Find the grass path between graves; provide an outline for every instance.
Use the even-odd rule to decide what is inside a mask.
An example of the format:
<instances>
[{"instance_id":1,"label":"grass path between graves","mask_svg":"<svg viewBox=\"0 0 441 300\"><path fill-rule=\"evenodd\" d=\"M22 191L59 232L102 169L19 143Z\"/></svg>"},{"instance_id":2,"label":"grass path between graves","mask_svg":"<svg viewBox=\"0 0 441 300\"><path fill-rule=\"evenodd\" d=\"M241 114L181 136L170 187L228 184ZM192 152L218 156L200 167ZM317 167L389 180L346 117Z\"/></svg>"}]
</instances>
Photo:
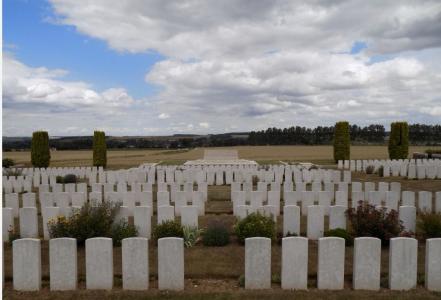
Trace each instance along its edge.
<instances>
[{"instance_id":1,"label":"grass path between graves","mask_svg":"<svg viewBox=\"0 0 441 300\"><path fill-rule=\"evenodd\" d=\"M201 159L205 149L215 150L216 149L237 149L239 154L239 158L254 160L264 163L274 163L279 164L279 161L288 162L312 162L318 164L333 164L333 150L332 146L239 146L235 147L199 148L188 150L141 149L125 150L108 150L108 168L113 169L135 167L146 162L162 162L162 164L180 164L188 160ZM66 151L51 151L51 166L56 167L79 166L92 166L92 150L82 150L72 151L68 150ZM351 159L388 159L388 153L387 146L351 146ZM30 151L23 151L21 152L3 152L3 158L11 158L18 164L22 164L26 166L30 166ZM409 153L418 152L423 152L427 149L436 149L441 150L441 147L410 146Z\"/></svg>"}]
</instances>

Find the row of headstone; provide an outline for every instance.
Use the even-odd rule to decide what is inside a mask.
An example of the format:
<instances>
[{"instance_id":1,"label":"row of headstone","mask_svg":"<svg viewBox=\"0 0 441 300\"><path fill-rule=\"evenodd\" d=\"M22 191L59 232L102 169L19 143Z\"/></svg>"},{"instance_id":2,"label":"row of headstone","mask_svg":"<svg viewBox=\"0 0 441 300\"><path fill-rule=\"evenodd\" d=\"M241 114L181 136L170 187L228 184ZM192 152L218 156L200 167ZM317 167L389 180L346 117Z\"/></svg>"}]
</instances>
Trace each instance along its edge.
<instances>
[{"instance_id":1,"label":"row of headstone","mask_svg":"<svg viewBox=\"0 0 441 300\"><path fill-rule=\"evenodd\" d=\"M13 244L13 286L16 291L37 291L41 289L42 268L41 257L41 245L40 240L27 238L15 240ZM77 244L75 239L69 238L50 239L49 246L49 258L50 290L57 291L76 290L78 287L77 260ZM86 240L85 247L86 263L86 288L94 290L111 290L114 285L114 268L112 238L91 238ZM122 284L124 290L147 290L149 286L149 271L148 238L127 238L122 240ZM184 290L184 244L182 238L164 238L158 240L158 289L163 290Z\"/></svg>"},{"instance_id":2,"label":"row of headstone","mask_svg":"<svg viewBox=\"0 0 441 300\"><path fill-rule=\"evenodd\" d=\"M16 291L37 291L41 289L42 268L40 239L20 239L13 242L13 286ZM394 238L390 240L389 259L389 289L394 290L409 290L417 287L417 267L418 241L411 238ZM77 247L75 238L58 238L49 241L50 290L74 290L78 289L77 258ZM354 290L379 290L381 277L381 242L378 238L362 237L354 240L353 285ZM329 237L318 239L317 288L327 290L340 290L344 288L345 240L341 238ZM114 269L112 240L108 238L91 238L86 241L86 289L112 290L114 284ZM287 237L282 240L281 289L298 290L307 289L308 281L308 239L300 237ZM149 273L148 238L127 238L122 241L122 284L124 290L147 290L149 286ZM184 290L184 246L182 238L163 238L158 240L158 290ZM271 239L256 237L245 239L245 289L271 289ZM441 250L441 238L426 240L425 287L431 291L441 291L441 262L439 254Z\"/></svg>"},{"instance_id":3,"label":"row of headstone","mask_svg":"<svg viewBox=\"0 0 441 300\"><path fill-rule=\"evenodd\" d=\"M409 160L352 160L338 161L338 169L349 169L352 171L365 171L370 165L375 172L382 167L383 169L383 176L388 177L392 176L397 177L399 176L411 179L441 179L441 159L413 159Z\"/></svg>"},{"instance_id":4,"label":"row of headstone","mask_svg":"<svg viewBox=\"0 0 441 300\"><path fill-rule=\"evenodd\" d=\"M408 238L394 238L390 240L389 259L389 289L394 290L409 290L417 287L417 265L418 243L416 239ZM379 290L381 277L381 240L377 238L361 237L354 240L353 281L353 289L358 290ZM340 290L344 288L345 240L337 237L319 238L318 244L317 289L332 290ZM281 289L298 290L306 290L308 285L308 239L301 237L288 237L282 239ZM271 239L257 237L245 239L245 289L271 289ZM432 291L441 291L441 261L439 253L441 252L441 238L426 240L426 259L425 280L426 288Z\"/></svg>"},{"instance_id":5,"label":"row of headstone","mask_svg":"<svg viewBox=\"0 0 441 300\"><path fill-rule=\"evenodd\" d=\"M159 206L157 212L157 220L158 224L171 220L175 220L175 216L180 216L182 226L187 227L198 227L198 217L204 215L206 208L193 205L184 205L180 206ZM150 238L151 234L151 219L153 215L153 211L152 206L136 206L134 207L120 206L117 214L115 218L117 222L123 220L129 222L129 217L133 217L134 224L138 231L138 236L143 237ZM39 232L37 208L33 207L24 207L19 209L19 230L21 238L39 238ZM59 216L69 217L80 210L80 206L59 207L55 206L49 207L42 207L41 214L42 218L43 238L47 241L50 237L48 222L55 221ZM14 214L12 208L2 208L2 215L3 229L2 236L4 241L8 241L12 234L16 233L14 226Z\"/></svg>"}]
</instances>

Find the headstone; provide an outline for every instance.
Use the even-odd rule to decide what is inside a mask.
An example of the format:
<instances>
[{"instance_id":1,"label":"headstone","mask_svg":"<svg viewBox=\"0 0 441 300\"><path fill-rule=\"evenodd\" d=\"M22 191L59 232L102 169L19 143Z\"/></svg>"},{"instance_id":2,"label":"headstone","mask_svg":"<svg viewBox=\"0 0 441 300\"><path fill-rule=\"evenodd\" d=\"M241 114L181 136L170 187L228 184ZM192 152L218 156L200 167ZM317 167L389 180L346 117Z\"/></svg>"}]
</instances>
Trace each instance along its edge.
<instances>
[{"instance_id":1,"label":"headstone","mask_svg":"<svg viewBox=\"0 0 441 300\"><path fill-rule=\"evenodd\" d=\"M381 257L381 239L370 237L361 237L354 240L354 249L353 272L353 288L356 290L380 290Z\"/></svg>"},{"instance_id":2,"label":"headstone","mask_svg":"<svg viewBox=\"0 0 441 300\"><path fill-rule=\"evenodd\" d=\"M288 206L284 206L283 213L283 235L286 236L289 234L295 234L299 235L300 233L300 209L298 206L294 205L286 205Z\"/></svg>"},{"instance_id":3,"label":"headstone","mask_svg":"<svg viewBox=\"0 0 441 300\"><path fill-rule=\"evenodd\" d=\"M148 246L148 238L137 237L139 238L126 238L122 240L122 272L123 290L147 290L149 286L149 269Z\"/></svg>"},{"instance_id":4,"label":"headstone","mask_svg":"<svg viewBox=\"0 0 441 300\"><path fill-rule=\"evenodd\" d=\"M184 242L182 238L168 237L170 238L162 238L158 240L158 290L184 290Z\"/></svg>"},{"instance_id":5,"label":"headstone","mask_svg":"<svg viewBox=\"0 0 441 300\"><path fill-rule=\"evenodd\" d=\"M441 290L441 238L426 239L426 245L425 268L425 286L428 290L440 292Z\"/></svg>"},{"instance_id":6,"label":"headstone","mask_svg":"<svg viewBox=\"0 0 441 300\"><path fill-rule=\"evenodd\" d=\"M15 228L14 229L14 224L13 209L8 207L4 207L3 209L2 207L2 232L3 242L9 241L9 236L10 232L14 232Z\"/></svg>"},{"instance_id":7,"label":"headstone","mask_svg":"<svg viewBox=\"0 0 441 300\"><path fill-rule=\"evenodd\" d=\"M414 232L415 232L416 216L416 207L412 206L400 206L399 209L399 218L402 223L403 226L405 231Z\"/></svg>"},{"instance_id":8,"label":"headstone","mask_svg":"<svg viewBox=\"0 0 441 300\"><path fill-rule=\"evenodd\" d=\"M152 208L149 206L138 206L134 208L134 225L137 227L138 231L138 236L141 237L150 239L151 235L151 219L152 211L151 213Z\"/></svg>"},{"instance_id":9,"label":"headstone","mask_svg":"<svg viewBox=\"0 0 441 300\"><path fill-rule=\"evenodd\" d=\"M402 194L402 201L401 205L404 206L416 206L415 203L415 192L411 191L403 191Z\"/></svg>"},{"instance_id":10,"label":"headstone","mask_svg":"<svg viewBox=\"0 0 441 300\"><path fill-rule=\"evenodd\" d=\"M13 286L15 290L22 291L38 291L41 287L41 247L39 239L23 238L25 239L18 239L13 241L12 251L13 253Z\"/></svg>"},{"instance_id":11,"label":"headstone","mask_svg":"<svg viewBox=\"0 0 441 300\"><path fill-rule=\"evenodd\" d=\"M43 231L43 236L45 240L49 240L50 237L49 234L48 222L52 220L55 221L56 221L57 216L61 215L60 214L60 210L59 207L44 207L42 210Z\"/></svg>"},{"instance_id":12,"label":"headstone","mask_svg":"<svg viewBox=\"0 0 441 300\"><path fill-rule=\"evenodd\" d=\"M35 193L24 193L23 195L22 193L23 207L36 207L36 198Z\"/></svg>"},{"instance_id":13,"label":"headstone","mask_svg":"<svg viewBox=\"0 0 441 300\"><path fill-rule=\"evenodd\" d=\"M417 283L417 239L400 237L390 239L389 260L389 284L391 290L409 290L415 288Z\"/></svg>"},{"instance_id":14,"label":"headstone","mask_svg":"<svg viewBox=\"0 0 441 300\"><path fill-rule=\"evenodd\" d=\"M281 285L282 289L289 289L294 290L307 289L308 273L308 239L303 237L287 237L282 239L282 258Z\"/></svg>"},{"instance_id":15,"label":"headstone","mask_svg":"<svg viewBox=\"0 0 441 300\"><path fill-rule=\"evenodd\" d=\"M111 290L113 286L113 257L112 238L104 238L98 237L96 238L91 238L87 239L85 244L86 250L86 289L100 289Z\"/></svg>"},{"instance_id":16,"label":"headstone","mask_svg":"<svg viewBox=\"0 0 441 300\"><path fill-rule=\"evenodd\" d=\"M337 206L332 206L330 207L329 220L329 230L340 228L346 230L346 212L347 208L344 206L335 205Z\"/></svg>"},{"instance_id":17,"label":"headstone","mask_svg":"<svg viewBox=\"0 0 441 300\"><path fill-rule=\"evenodd\" d=\"M418 209L423 212L431 213L432 211L432 192L424 191L419 191L418 194Z\"/></svg>"},{"instance_id":18,"label":"headstone","mask_svg":"<svg viewBox=\"0 0 441 300\"><path fill-rule=\"evenodd\" d=\"M5 194L5 207L8 207L13 209L13 214L14 218L15 218L19 216L19 205L18 194L16 193L12 193L8 194Z\"/></svg>"},{"instance_id":19,"label":"headstone","mask_svg":"<svg viewBox=\"0 0 441 300\"><path fill-rule=\"evenodd\" d=\"M311 239L316 240L322 237L323 237L324 231L324 209L322 206L316 205L312 205L314 206L308 206L307 229L307 235L308 239Z\"/></svg>"},{"instance_id":20,"label":"headstone","mask_svg":"<svg viewBox=\"0 0 441 300\"><path fill-rule=\"evenodd\" d=\"M333 237L327 237L325 238L320 238L318 244L318 272L317 270L318 289L333 290L339 290L344 288L344 274L345 252L345 241L343 238Z\"/></svg>"},{"instance_id":21,"label":"headstone","mask_svg":"<svg viewBox=\"0 0 441 300\"><path fill-rule=\"evenodd\" d=\"M62 291L67 290L76 290L77 286L77 244L76 239L70 238L57 238L49 240L49 255L50 277L50 289Z\"/></svg>"},{"instance_id":22,"label":"headstone","mask_svg":"<svg viewBox=\"0 0 441 300\"><path fill-rule=\"evenodd\" d=\"M198 227L198 208L195 206L182 206L181 209L181 225L184 227Z\"/></svg>"},{"instance_id":23,"label":"headstone","mask_svg":"<svg viewBox=\"0 0 441 300\"><path fill-rule=\"evenodd\" d=\"M259 237L254 237L245 239L245 289L267 289L271 288L271 239L267 238Z\"/></svg>"},{"instance_id":24,"label":"headstone","mask_svg":"<svg viewBox=\"0 0 441 300\"><path fill-rule=\"evenodd\" d=\"M175 218L174 211L174 207L169 205L167 206L158 206L157 215L157 224L160 224L166 221L173 221Z\"/></svg>"},{"instance_id":25,"label":"headstone","mask_svg":"<svg viewBox=\"0 0 441 300\"><path fill-rule=\"evenodd\" d=\"M435 213L441 213L441 191L435 193Z\"/></svg>"},{"instance_id":26,"label":"headstone","mask_svg":"<svg viewBox=\"0 0 441 300\"><path fill-rule=\"evenodd\" d=\"M37 209L33 207L25 207L20 209L19 213L20 231L20 237L23 238L38 238L38 222Z\"/></svg>"}]
</instances>

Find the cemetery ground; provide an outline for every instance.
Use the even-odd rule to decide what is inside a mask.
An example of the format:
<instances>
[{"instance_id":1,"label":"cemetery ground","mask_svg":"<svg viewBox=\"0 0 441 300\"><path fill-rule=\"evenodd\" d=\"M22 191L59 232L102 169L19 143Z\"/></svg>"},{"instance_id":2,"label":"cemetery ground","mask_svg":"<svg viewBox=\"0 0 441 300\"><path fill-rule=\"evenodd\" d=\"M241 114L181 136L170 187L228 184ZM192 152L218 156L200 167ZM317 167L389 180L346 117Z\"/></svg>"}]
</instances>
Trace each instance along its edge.
<instances>
[{"instance_id":1,"label":"cemetery ground","mask_svg":"<svg viewBox=\"0 0 441 300\"><path fill-rule=\"evenodd\" d=\"M240 158L255 160L261 164L277 164L281 161L286 162L309 162L326 165L334 164L332 159L333 155L333 148L331 145L321 146L299 146L246 146L230 147L183 149L173 150L162 149L154 150L146 149L120 150L110 149L107 151L108 161L108 169L115 169L136 167L143 163L150 162L178 165L190 160L198 159L202 157L205 149L215 150L228 149L237 149ZM69 150L65 151L52 151L50 167L88 166L92 165L92 150L80 150L72 151ZM388 151L387 146L351 146L351 159L388 159ZM19 152L3 152L3 158L11 158L18 164L30 167L30 151L21 151ZM441 147L419 146L411 146L408 153L419 152L423 152L428 149L436 149L441 150Z\"/></svg>"},{"instance_id":2,"label":"cemetery ground","mask_svg":"<svg viewBox=\"0 0 441 300\"><path fill-rule=\"evenodd\" d=\"M420 240L418 250L418 286L415 290L403 292L390 291L388 287L389 248L383 248L381 260L381 290L377 292L359 291L352 290L352 277L353 247L346 247L345 256L345 289L340 291L332 291L318 290L316 281L318 254L317 241L309 241L308 260L308 291L290 291L282 290L280 286L281 256L281 245L277 242L273 242L271 260L272 290L255 291L245 290L239 283L239 277L244 274L244 262L245 248L236 241L233 235L231 243L224 247L207 247L199 243L195 247L185 248L185 290L181 292L166 292L157 290L157 247L154 241L149 241L149 262L150 286L148 291L139 292L127 291L122 290L121 247L114 247L113 252L114 260L114 289L110 291L93 291L85 289L85 248L78 247L78 264L79 290L66 292L49 292L49 253L47 241L42 241L42 289L38 292L19 292L12 289L12 248L9 244L5 244L4 249L5 260L4 269L5 280L4 299L95 299L99 298L112 299L244 299L284 299L288 297L294 297L298 299L367 299L371 298L388 299L441 299L441 293L430 292L424 288L424 276L425 246ZM230 186L208 186L208 199L205 216L199 217L199 228L205 228L210 221L219 220L232 229L235 219L232 213L232 204L230 200ZM384 178L357 172L352 172L352 180L362 182L367 181L380 182L378 181L400 182L403 190L417 191L421 190L432 191L440 190L441 180L410 180L394 177ZM306 227L306 219L302 216L301 227L301 235L305 237ZM283 225L279 216L277 231L281 232ZM152 219L152 224L157 224L155 215ZM156 203L156 192L153 199ZM39 226L43 224L40 219ZM39 228L40 234L43 228Z\"/></svg>"}]
</instances>

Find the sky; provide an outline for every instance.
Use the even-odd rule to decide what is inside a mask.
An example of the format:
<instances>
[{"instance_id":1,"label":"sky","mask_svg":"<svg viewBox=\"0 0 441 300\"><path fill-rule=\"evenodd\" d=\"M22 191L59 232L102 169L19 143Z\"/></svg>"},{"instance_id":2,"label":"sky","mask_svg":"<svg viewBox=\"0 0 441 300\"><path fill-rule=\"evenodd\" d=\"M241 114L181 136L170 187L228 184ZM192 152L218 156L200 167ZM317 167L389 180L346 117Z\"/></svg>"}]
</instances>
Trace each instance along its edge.
<instances>
[{"instance_id":1,"label":"sky","mask_svg":"<svg viewBox=\"0 0 441 300\"><path fill-rule=\"evenodd\" d=\"M346 120L357 125L382 124L388 129L391 122L404 120L410 123L441 124L441 1L325 0L298 1L292 0L271 1L231 0L216 1L194 0L171 1L153 0L47 0L3 0L3 116L3 136L30 136L34 130L47 130L51 136L92 135L94 130L104 130L107 135L163 135L183 133L201 134L260 130L273 127L305 126L309 127L333 125L337 121Z\"/></svg>"}]
</instances>

